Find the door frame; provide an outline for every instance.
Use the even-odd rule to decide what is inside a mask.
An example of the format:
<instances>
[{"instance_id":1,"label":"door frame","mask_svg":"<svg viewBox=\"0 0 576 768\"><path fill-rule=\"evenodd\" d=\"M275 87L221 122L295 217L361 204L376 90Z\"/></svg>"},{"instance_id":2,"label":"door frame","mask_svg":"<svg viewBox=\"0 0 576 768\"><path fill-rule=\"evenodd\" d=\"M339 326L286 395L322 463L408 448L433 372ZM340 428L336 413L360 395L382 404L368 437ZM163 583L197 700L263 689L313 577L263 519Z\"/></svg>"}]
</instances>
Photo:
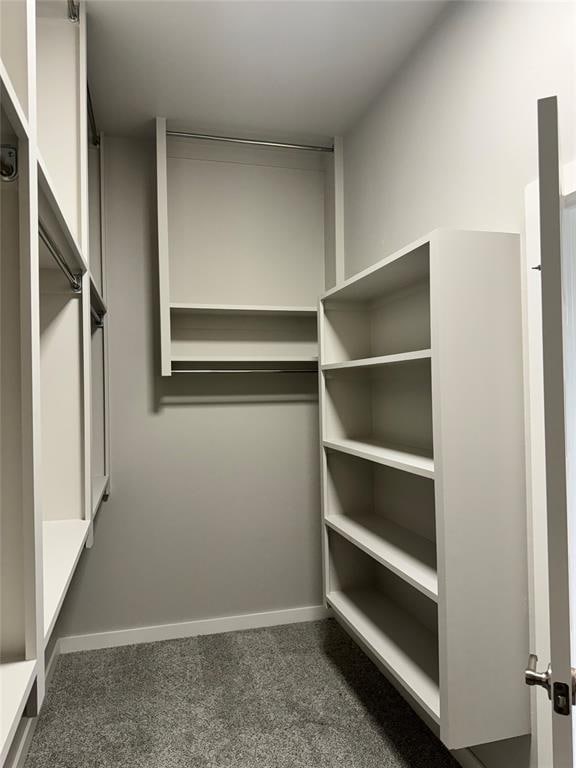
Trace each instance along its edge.
<instances>
[{"instance_id":1,"label":"door frame","mask_svg":"<svg viewBox=\"0 0 576 768\"><path fill-rule=\"evenodd\" d=\"M548 543L546 507L546 474L545 467L542 338L542 315L540 273L535 269L541 262L540 251L539 190L537 178L525 188L525 222L522 240L522 287L526 461L530 630L530 650L539 656L539 668L545 668L551 657L549 617ZM531 695L532 740L530 768L552 768L552 707L543 690L532 688ZM576 194L576 161L561 167L561 191L563 199Z\"/></svg>"}]
</instances>

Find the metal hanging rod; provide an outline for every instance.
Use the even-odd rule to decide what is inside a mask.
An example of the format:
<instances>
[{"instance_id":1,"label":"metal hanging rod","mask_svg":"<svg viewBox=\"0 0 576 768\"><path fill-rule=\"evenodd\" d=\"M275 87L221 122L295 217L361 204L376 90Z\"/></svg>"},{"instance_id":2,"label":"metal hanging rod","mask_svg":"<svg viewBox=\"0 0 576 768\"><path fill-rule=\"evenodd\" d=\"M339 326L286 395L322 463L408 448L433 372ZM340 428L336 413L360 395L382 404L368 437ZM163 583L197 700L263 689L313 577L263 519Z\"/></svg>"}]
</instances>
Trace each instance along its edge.
<instances>
[{"instance_id":1,"label":"metal hanging rod","mask_svg":"<svg viewBox=\"0 0 576 768\"><path fill-rule=\"evenodd\" d=\"M81 275L76 275L71 271L62 255L41 221L39 221L38 226L39 235L51 255L55 261L57 265L67 278L74 293L81 293Z\"/></svg>"},{"instance_id":2,"label":"metal hanging rod","mask_svg":"<svg viewBox=\"0 0 576 768\"><path fill-rule=\"evenodd\" d=\"M93 106L90 89L87 85L87 99L88 115L89 123L90 127L91 139L93 146L98 147L100 146L100 135L97 126Z\"/></svg>"},{"instance_id":3,"label":"metal hanging rod","mask_svg":"<svg viewBox=\"0 0 576 768\"><path fill-rule=\"evenodd\" d=\"M311 373L316 374L318 373L317 369L260 369L256 368L254 369L176 369L172 370L172 374L210 374L214 373L235 374L257 373L278 374L303 373Z\"/></svg>"},{"instance_id":4,"label":"metal hanging rod","mask_svg":"<svg viewBox=\"0 0 576 768\"><path fill-rule=\"evenodd\" d=\"M229 143L233 143L273 148L323 152L333 153L334 149L333 146L327 146L307 145L249 139L233 137L212 135L178 131L173 131L167 130L166 135L172 137L197 139Z\"/></svg>"},{"instance_id":5,"label":"metal hanging rod","mask_svg":"<svg viewBox=\"0 0 576 768\"><path fill-rule=\"evenodd\" d=\"M79 21L79 5L73 0L68 0L67 4L68 6L68 16L69 20L75 23Z\"/></svg>"}]
</instances>

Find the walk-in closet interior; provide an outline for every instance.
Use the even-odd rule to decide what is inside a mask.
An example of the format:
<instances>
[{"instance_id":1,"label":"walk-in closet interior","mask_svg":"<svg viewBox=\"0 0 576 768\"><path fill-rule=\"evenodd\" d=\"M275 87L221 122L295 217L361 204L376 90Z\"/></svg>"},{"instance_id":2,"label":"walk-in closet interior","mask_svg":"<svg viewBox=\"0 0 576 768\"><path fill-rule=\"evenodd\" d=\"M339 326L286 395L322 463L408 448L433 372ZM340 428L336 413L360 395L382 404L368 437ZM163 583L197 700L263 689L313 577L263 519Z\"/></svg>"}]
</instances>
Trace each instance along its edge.
<instances>
[{"instance_id":1,"label":"walk-in closet interior","mask_svg":"<svg viewBox=\"0 0 576 768\"><path fill-rule=\"evenodd\" d=\"M538 177L537 100L556 97L563 165L576 155L576 6L567 2L348 0L0 0L0 226L0 768L178 768L195 765L219 768L335 768L573 768L551 759L550 712L523 679L530 652L551 653L538 522L536 395L531 281L541 279L529 185Z\"/></svg>"}]
</instances>

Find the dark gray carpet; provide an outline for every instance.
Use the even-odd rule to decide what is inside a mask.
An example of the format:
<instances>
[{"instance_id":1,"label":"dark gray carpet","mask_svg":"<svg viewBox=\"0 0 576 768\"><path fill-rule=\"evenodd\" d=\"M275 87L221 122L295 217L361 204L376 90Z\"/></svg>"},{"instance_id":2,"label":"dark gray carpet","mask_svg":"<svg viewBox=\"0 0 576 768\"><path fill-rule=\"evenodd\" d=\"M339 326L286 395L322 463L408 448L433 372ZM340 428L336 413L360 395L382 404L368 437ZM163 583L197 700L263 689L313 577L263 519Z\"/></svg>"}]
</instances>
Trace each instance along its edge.
<instances>
[{"instance_id":1,"label":"dark gray carpet","mask_svg":"<svg viewBox=\"0 0 576 768\"><path fill-rule=\"evenodd\" d=\"M457 764L366 657L332 620L72 654L60 657L26 762L26 768L456 768Z\"/></svg>"}]
</instances>

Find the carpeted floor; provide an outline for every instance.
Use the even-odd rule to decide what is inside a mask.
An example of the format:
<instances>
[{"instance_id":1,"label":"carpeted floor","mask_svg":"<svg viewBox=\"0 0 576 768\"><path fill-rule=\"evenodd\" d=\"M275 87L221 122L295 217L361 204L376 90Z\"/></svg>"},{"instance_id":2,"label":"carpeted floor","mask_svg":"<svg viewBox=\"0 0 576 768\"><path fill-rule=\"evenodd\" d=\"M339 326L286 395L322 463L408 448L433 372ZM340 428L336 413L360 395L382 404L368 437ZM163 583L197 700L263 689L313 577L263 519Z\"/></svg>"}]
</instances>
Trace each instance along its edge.
<instances>
[{"instance_id":1,"label":"carpeted floor","mask_svg":"<svg viewBox=\"0 0 576 768\"><path fill-rule=\"evenodd\" d=\"M452 768L458 765L359 649L332 620L65 655L59 659L26 763L26 768Z\"/></svg>"}]
</instances>

